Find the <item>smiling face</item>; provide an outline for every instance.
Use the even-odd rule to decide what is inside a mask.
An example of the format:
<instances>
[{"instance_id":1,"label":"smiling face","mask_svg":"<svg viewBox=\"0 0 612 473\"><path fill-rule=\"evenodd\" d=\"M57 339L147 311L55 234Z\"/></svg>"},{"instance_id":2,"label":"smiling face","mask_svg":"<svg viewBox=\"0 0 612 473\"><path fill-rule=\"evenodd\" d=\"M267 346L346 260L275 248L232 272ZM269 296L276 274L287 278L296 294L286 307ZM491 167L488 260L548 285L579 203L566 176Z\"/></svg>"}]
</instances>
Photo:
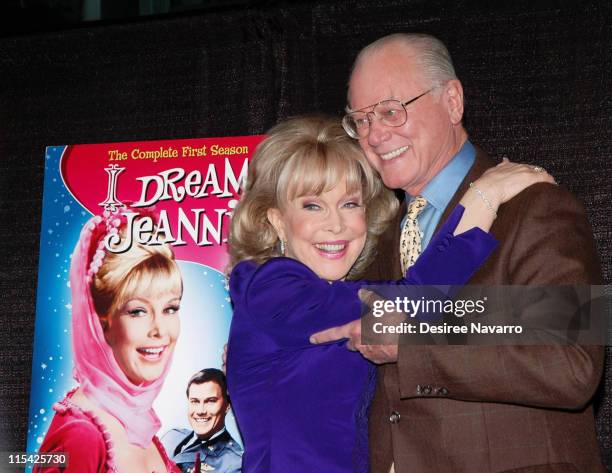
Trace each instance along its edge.
<instances>
[{"instance_id":1,"label":"smiling face","mask_svg":"<svg viewBox=\"0 0 612 473\"><path fill-rule=\"evenodd\" d=\"M180 331L179 310L181 295L180 287L160 294L136 294L128 298L126 302L120 304L105 325L104 333L107 342L111 348L119 366L130 381L136 385L140 385L152 382L161 377L171 357Z\"/></svg>"},{"instance_id":2,"label":"smiling face","mask_svg":"<svg viewBox=\"0 0 612 473\"><path fill-rule=\"evenodd\" d=\"M402 189L412 195L417 195L421 190L456 154L467 137L462 127L463 99L461 84L456 80L451 80L433 90L406 107L408 119L404 125L397 127L383 126L377 119L373 119L368 136L360 139L359 143L371 164L380 174L386 186L395 189ZM432 83L424 78L416 53L404 45L392 42L366 55L357 62L350 79L348 98L351 110L362 110L388 98L405 102L433 88Z\"/></svg>"},{"instance_id":3,"label":"smiling face","mask_svg":"<svg viewBox=\"0 0 612 473\"><path fill-rule=\"evenodd\" d=\"M227 401L223 396L221 387L215 381L209 381L199 384L193 383L189 386L188 397L189 408L188 409L188 419L191 426L198 437L204 440L209 438L225 426L225 417L230 407Z\"/></svg>"},{"instance_id":4,"label":"smiling face","mask_svg":"<svg viewBox=\"0 0 612 473\"><path fill-rule=\"evenodd\" d=\"M324 191L317 195L302 195L291 199L280 209L269 209L268 218L279 236L286 243L286 256L296 259L307 266L321 278L330 281L340 280L345 277L363 250L367 234L366 215L360 191L349 192L345 180L330 190Z\"/></svg>"}]
</instances>

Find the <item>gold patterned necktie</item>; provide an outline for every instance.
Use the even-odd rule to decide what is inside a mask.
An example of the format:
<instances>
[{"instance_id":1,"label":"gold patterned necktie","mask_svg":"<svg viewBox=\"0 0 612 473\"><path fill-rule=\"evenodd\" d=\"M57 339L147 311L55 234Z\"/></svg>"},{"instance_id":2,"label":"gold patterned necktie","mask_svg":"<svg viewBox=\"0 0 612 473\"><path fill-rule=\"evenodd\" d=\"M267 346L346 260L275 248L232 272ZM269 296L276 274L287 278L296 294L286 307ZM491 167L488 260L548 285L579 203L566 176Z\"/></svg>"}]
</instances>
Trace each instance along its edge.
<instances>
[{"instance_id":1,"label":"gold patterned necktie","mask_svg":"<svg viewBox=\"0 0 612 473\"><path fill-rule=\"evenodd\" d=\"M418 224L417 217L427 204L427 200L421 196L417 196L408 206L406 217L400 239L400 259L402 272L404 275L408 268L414 264L421 252L421 233Z\"/></svg>"}]
</instances>

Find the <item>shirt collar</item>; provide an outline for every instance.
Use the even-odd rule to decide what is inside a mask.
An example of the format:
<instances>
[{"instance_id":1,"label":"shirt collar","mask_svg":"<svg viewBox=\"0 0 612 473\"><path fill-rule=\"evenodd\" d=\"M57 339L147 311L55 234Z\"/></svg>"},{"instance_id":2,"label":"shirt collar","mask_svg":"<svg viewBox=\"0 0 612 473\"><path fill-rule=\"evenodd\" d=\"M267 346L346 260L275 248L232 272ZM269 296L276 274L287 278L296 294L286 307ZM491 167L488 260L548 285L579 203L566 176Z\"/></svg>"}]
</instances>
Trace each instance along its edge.
<instances>
[{"instance_id":1,"label":"shirt collar","mask_svg":"<svg viewBox=\"0 0 612 473\"><path fill-rule=\"evenodd\" d=\"M446 165L424 188L421 195L427 199L428 204L432 205L438 211L443 212L446 208L473 164L475 160L476 152L474 147L470 141L467 139L459 151ZM414 197L408 196L409 202Z\"/></svg>"},{"instance_id":2,"label":"shirt collar","mask_svg":"<svg viewBox=\"0 0 612 473\"><path fill-rule=\"evenodd\" d=\"M181 451L185 451L197 445L206 445L210 443L221 435L226 432L226 428L224 427L219 431L217 432L207 440L200 440L194 430L190 435L187 441Z\"/></svg>"},{"instance_id":3,"label":"shirt collar","mask_svg":"<svg viewBox=\"0 0 612 473\"><path fill-rule=\"evenodd\" d=\"M191 433L184 442L183 446L180 449L181 452L189 449L198 443L199 443L199 441L196 434L195 435L195 431L192 431Z\"/></svg>"},{"instance_id":4,"label":"shirt collar","mask_svg":"<svg viewBox=\"0 0 612 473\"><path fill-rule=\"evenodd\" d=\"M211 442L218 437L219 437L225 433L226 432L226 428L224 426L223 428L208 439L206 441L202 441L203 444L209 443Z\"/></svg>"}]
</instances>

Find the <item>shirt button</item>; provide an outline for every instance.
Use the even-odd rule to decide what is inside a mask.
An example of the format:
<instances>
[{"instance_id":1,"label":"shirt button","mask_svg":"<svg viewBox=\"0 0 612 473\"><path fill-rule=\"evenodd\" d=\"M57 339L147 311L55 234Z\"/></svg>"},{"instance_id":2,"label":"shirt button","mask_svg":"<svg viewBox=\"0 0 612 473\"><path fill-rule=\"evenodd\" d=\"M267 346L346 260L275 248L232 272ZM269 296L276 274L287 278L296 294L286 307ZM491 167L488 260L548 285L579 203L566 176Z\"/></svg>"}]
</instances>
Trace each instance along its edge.
<instances>
[{"instance_id":1,"label":"shirt button","mask_svg":"<svg viewBox=\"0 0 612 473\"><path fill-rule=\"evenodd\" d=\"M395 424L396 424L400 422L401 415L397 411L393 411L390 416L389 419L390 423Z\"/></svg>"}]
</instances>

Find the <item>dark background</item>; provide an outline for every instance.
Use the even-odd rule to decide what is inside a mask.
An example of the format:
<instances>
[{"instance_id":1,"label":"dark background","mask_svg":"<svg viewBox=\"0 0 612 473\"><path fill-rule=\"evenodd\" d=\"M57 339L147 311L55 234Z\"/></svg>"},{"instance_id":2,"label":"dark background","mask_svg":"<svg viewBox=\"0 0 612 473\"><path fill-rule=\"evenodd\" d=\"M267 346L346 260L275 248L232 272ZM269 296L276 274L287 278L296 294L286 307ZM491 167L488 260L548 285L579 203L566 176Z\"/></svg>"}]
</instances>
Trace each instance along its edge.
<instances>
[{"instance_id":1,"label":"dark background","mask_svg":"<svg viewBox=\"0 0 612 473\"><path fill-rule=\"evenodd\" d=\"M506 154L514 160L542 165L585 203L597 243L606 284L612 281L610 208L612 156L612 64L612 8L608 2L548 1L483 2L475 1L406 0L402 1L359 0L327 2L234 2L199 11L123 21L85 23L80 25L25 23L19 27L17 18L2 21L0 36L0 258L0 301L4 310L0 327L0 450L25 450L39 245L44 151L46 145L259 134L281 119L310 111L342 114L350 65L358 50L380 36L399 31L427 32L439 36L449 47L467 98L465 123L473 141L498 158ZM604 458L612 472L612 364L609 350L605 381L597 397L598 432Z\"/></svg>"}]
</instances>

